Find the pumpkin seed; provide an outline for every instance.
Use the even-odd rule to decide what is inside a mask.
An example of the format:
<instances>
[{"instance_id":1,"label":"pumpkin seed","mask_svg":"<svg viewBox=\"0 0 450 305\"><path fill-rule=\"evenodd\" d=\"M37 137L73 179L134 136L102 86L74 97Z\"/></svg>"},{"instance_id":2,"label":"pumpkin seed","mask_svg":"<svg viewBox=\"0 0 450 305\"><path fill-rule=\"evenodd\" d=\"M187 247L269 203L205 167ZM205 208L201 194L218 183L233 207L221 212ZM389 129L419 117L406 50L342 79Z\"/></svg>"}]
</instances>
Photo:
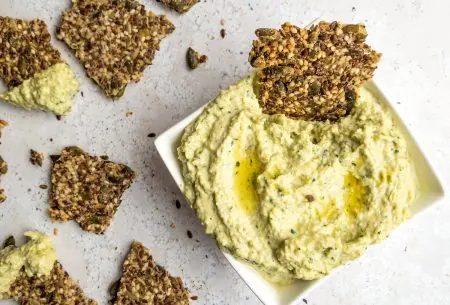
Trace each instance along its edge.
<instances>
[{"instance_id":1,"label":"pumpkin seed","mask_svg":"<svg viewBox=\"0 0 450 305\"><path fill-rule=\"evenodd\" d=\"M118 280L114 282L110 285L109 289L109 293L111 297L116 297L120 286L120 280Z\"/></svg>"},{"instance_id":2,"label":"pumpkin seed","mask_svg":"<svg viewBox=\"0 0 450 305\"><path fill-rule=\"evenodd\" d=\"M11 246L15 246L16 244L16 242L14 236L10 236L4 241L3 248L5 248Z\"/></svg>"},{"instance_id":3,"label":"pumpkin seed","mask_svg":"<svg viewBox=\"0 0 450 305\"><path fill-rule=\"evenodd\" d=\"M79 156L84 154L83 150L78 147L74 146L70 147L67 148L67 149L73 157L74 156Z\"/></svg>"}]
</instances>

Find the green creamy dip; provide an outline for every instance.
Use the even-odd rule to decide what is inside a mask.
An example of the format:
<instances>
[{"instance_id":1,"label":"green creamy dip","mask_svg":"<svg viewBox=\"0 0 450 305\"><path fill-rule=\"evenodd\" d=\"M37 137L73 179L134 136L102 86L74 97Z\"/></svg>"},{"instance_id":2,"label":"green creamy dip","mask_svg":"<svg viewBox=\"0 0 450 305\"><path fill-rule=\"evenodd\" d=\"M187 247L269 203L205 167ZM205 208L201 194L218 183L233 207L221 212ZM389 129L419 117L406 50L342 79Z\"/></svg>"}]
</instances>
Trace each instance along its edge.
<instances>
[{"instance_id":1,"label":"green creamy dip","mask_svg":"<svg viewBox=\"0 0 450 305\"><path fill-rule=\"evenodd\" d=\"M19 275L20 271L23 267L28 276L40 276L49 275L57 258L57 256L49 237L38 232L31 232L31 231L24 234L30 239L27 243L19 247L10 246L0 250L0 297L8 291L11 285Z\"/></svg>"},{"instance_id":2,"label":"green creamy dip","mask_svg":"<svg viewBox=\"0 0 450 305\"><path fill-rule=\"evenodd\" d=\"M184 192L208 233L214 236L221 248L238 258L250 263L269 277L271 281L284 284L296 279L309 280L321 278L336 268L362 255L368 246L384 239L401 223L410 217L410 204L419 193L414 164L410 158L406 140L391 114L377 95L366 88L360 89L358 98L350 115L334 123L293 120L281 115L262 114L254 88L254 74L221 93L184 132L178 147L178 157L181 162L184 181Z\"/></svg>"},{"instance_id":3,"label":"green creamy dip","mask_svg":"<svg viewBox=\"0 0 450 305\"><path fill-rule=\"evenodd\" d=\"M66 115L71 111L72 105L72 99L79 89L79 83L70 67L65 63L58 63L37 74L32 78L25 81L20 85L7 92L0 94L0 98L14 105L30 110L40 110L52 112L58 115Z\"/></svg>"}]
</instances>

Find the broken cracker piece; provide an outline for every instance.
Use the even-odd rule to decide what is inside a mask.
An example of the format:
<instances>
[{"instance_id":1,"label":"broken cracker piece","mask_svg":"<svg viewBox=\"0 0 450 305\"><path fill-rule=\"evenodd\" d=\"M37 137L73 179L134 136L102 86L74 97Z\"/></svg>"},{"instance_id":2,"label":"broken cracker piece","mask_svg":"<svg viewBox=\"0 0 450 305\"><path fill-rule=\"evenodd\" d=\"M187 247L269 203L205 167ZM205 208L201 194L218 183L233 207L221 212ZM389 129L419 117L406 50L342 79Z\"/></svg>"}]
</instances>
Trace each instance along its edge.
<instances>
[{"instance_id":1,"label":"broken cracker piece","mask_svg":"<svg viewBox=\"0 0 450 305\"><path fill-rule=\"evenodd\" d=\"M92 79L103 89L107 96L117 98L122 96L127 85L132 81L137 82L142 78L144 69L151 65L161 40L174 31L175 27L165 16L158 16L149 11L146 11L144 6L133 0L73 0L71 8L64 12L57 35L58 39L63 40L75 53L86 69L88 76Z\"/></svg>"},{"instance_id":2,"label":"broken cracker piece","mask_svg":"<svg viewBox=\"0 0 450 305\"><path fill-rule=\"evenodd\" d=\"M148 304L166 304L181 305L190 304L189 292L184 286L181 277L173 277L165 270L156 264L151 255L148 249L144 247L142 243L135 241L132 245L129 253L123 264L122 278L120 280L120 284L117 293L117 297L112 304L119 305Z\"/></svg>"},{"instance_id":3,"label":"broken cracker piece","mask_svg":"<svg viewBox=\"0 0 450 305\"><path fill-rule=\"evenodd\" d=\"M46 23L44 21L37 19L29 21L0 16L0 76L5 82L9 89L20 85L24 81L31 78L38 73L61 61L60 52L51 45L50 36Z\"/></svg>"},{"instance_id":4,"label":"broken cracker piece","mask_svg":"<svg viewBox=\"0 0 450 305\"><path fill-rule=\"evenodd\" d=\"M253 47L249 55L249 61L253 67L261 69L257 81L258 98L263 112L267 114L283 114L294 119L315 120L336 120L350 113L357 98L357 89L366 81L371 79L380 59L381 55L364 43L368 32L362 24L349 24L321 22L307 29L300 28L286 22L280 30L272 29L256 29L257 40L253 41Z\"/></svg>"},{"instance_id":5,"label":"broken cracker piece","mask_svg":"<svg viewBox=\"0 0 450 305\"><path fill-rule=\"evenodd\" d=\"M178 12L178 13L183 14L190 10L193 6L200 2L200 0L155 0L165 5L167 7Z\"/></svg>"},{"instance_id":6,"label":"broken cracker piece","mask_svg":"<svg viewBox=\"0 0 450 305\"><path fill-rule=\"evenodd\" d=\"M121 198L125 190L129 188L136 175L128 166L107 161L101 157L91 156L77 147L67 147L62 151L60 156L55 158L53 165L51 180L52 184L49 201L49 214L53 221L63 221L74 220L81 226L83 230L95 233L103 233L109 226L121 202Z\"/></svg>"},{"instance_id":7,"label":"broken cracker piece","mask_svg":"<svg viewBox=\"0 0 450 305\"><path fill-rule=\"evenodd\" d=\"M86 297L76 281L72 279L63 268L59 262L55 262L54 266L50 274L46 276L35 276L29 277L23 268L21 271L19 276L11 286L8 297L22 304L59 305L73 304L80 305L95 305L98 303Z\"/></svg>"}]
</instances>

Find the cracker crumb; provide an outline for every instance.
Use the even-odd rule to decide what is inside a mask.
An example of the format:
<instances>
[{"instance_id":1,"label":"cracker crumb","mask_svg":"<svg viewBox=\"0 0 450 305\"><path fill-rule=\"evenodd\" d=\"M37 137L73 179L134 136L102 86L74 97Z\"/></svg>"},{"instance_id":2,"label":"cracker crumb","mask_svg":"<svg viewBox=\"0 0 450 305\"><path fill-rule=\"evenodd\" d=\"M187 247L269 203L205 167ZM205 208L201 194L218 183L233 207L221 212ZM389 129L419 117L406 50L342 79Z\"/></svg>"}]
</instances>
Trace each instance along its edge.
<instances>
[{"instance_id":1,"label":"cracker crumb","mask_svg":"<svg viewBox=\"0 0 450 305\"><path fill-rule=\"evenodd\" d=\"M54 228L53 231L54 236L58 236L59 234L59 229L58 228Z\"/></svg>"},{"instance_id":2,"label":"cracker crumb","mask_svg":"<svg viewBox=\"0 0 450 305\"><path fill-rule=\"evenodd\" d=\"M131 117L133 114L133 112L127 112L126 115L126 117Z\"/></svg>"},{"instance_id":3,"label":"cracker crumb","mask_svg":"<svg viewBox=\"0 0 450 305\"><path fill-rule=\"evenodd\" d=\"M92 0L72 0L72 7L63 14L61 23L57 31L57 38L62 40L74 51L77 58L83 63L88 75L92 79L103 89L107 96L117 99L123 95L126 87L130 82L137 82L142 78L145 68L152 63L160 44L161 40L174 31L176 27L164 16L158 16L151 12L138 2L133 0L120 1Z\"/></svg>"},{"instance_id":4,"label":"cracker crumb","mask_svg":"<svg viewBox=\"0 0 450 305\"><path fill-rule=\"evenodd\" d=\"M173 223L171 223L170 226L173 230L174 229L176 228L176 225Z\"/></svg>"}]
</instances>

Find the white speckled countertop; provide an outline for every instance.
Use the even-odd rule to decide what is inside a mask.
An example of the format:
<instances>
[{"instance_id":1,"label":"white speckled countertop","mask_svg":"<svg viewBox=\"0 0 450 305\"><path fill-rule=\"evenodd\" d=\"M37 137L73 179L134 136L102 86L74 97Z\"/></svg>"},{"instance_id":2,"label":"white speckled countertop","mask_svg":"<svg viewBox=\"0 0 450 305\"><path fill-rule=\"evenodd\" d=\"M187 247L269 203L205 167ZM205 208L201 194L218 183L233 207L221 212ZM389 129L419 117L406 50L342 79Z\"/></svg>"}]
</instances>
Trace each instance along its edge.
<instances>
[{"instance_id":1,"label":"white speckled countertop","mask_svg":"<svg viewBox=\"0 0 450 305\"><path fill-rule=\"evenodd\" d=\"M140 1L156 13L167 13L178 29L163 42L160 52L140 83L129 86L123 98L115 102L109 101L85 75L83 68L64 44L55 43L80 78L82 94L77 95L73 112L61 121L57 121L54 115L40 112L28 112L0 103L0 117L10 123L1 140L0 153L9 164L10 172L1 180L9 198L0 208L0 241L12 234L19 236L27 229L36 229L51 234L55 227L59 228L59 236L53 237L63 265L79 282L87 294L103 304L107 304L107 289L118 276L122 261L133 239L140 240L151 249L158 263L165 265L172 274L183 276L186 284L198 300L193 304L261 304L227 263L211 239L205 235L195 216L186 204L165 169L148 134L154 131L157 135L212 98L222 89L248 74L247 54L256 27L278 27L284 20L303 26L320 14L326 20L365 22L368 26L370 44L384 54L375 79L389 97L440 173L445 184L450 181L450 105L449 101L450 45L446 27L436 24L449 19L450 2L442 0L380 0L376 1L326 0L205 0L184 16L165 10L154 0ZM445 201L395 232L387 241L372 249L364 259L347 267L307 297L307 303L314 305L343 304L395 304L399 305L450 304L450 208ZM53 155L67 145L77 145L95 154L108 154L112 160L126 163L139 173L138 179L127 192L112 225L105 235L100 236L84 232L74 223L52 224L46 214L48 192L39 188L39 184L48 184L50 162L48 157L42 169L33 166L28 162L30 148ZM70 6L70 0L0 0L0 15L28 18L43 18L53 33L62 10ZM209 55L208 63L192 73L185 68L185 50L190 46ZM221 19L225 19L226 39L220 39ZM178 198L182 203L181 209L176 209L175 202ZM186 230L193 231L193 240L187 237ZM130 111L134 113L130 118L125 115Z\"/></svg>"}]
</instances>

